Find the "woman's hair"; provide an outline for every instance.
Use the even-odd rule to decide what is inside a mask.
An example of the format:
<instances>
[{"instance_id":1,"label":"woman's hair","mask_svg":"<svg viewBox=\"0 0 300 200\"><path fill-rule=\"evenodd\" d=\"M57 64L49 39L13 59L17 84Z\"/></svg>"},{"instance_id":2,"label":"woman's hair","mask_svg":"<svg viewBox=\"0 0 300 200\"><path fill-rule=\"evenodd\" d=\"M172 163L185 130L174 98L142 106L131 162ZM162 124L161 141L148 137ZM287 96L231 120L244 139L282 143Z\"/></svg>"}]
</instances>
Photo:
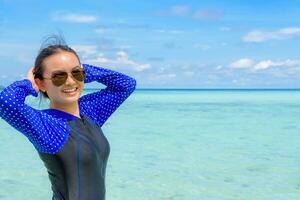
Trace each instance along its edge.
<instances>
[{"instance_id":1,"label":"woman's hair","mask_svg":"<svg viewBox=\"0 0 300 200\"><path fill-rule=\"evenodd\" d=\"M62 35L61 34L59 35L52 35L47 37L42 44L38 54L35 60L34 69L34 78L39 78L37 79L43 80L43 74L44 70L43 61L48 57L64 51L72 53L78 58L79 62L80 62L79 56L77 54L74 50L67 45ZM48 98L50 98L49 97L46 92L41 92L42 96Z\"/></svg>"}]
</instances>

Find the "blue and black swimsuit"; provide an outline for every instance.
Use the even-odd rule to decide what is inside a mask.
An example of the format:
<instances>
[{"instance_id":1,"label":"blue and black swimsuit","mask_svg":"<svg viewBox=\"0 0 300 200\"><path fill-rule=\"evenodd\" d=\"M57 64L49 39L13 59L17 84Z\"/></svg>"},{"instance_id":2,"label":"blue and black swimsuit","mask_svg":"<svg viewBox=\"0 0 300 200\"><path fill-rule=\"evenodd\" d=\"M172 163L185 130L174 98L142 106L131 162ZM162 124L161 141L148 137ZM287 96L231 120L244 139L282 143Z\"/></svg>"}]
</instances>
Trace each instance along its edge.
<instances>
[{"instance_id":1,"label":"blue and black swimsuit","mask_svg":"<svg viewBox=\"0 0 300 200\"><path fill-rule=\"evenodd\" d=\"M14 82L3 90L0 94L0 116L12 126L25 135L34 146L47 169L53 192L53 200L105 200L105 174L107 161L110 150L109 144L101 129L101 127L110 116L130 95L135 90L136 84L136 80L124 74L109 69L83 64L83 67L86 73L85 83L96 81L107 86L105 89L80 97L78 102L79 106L80 118L60 110L52 109L38 110L29 106L24 103L26 96L30 94L37 97L38 93L33 88L31 82L27 79Z\"/></svg>"}]
</instances>

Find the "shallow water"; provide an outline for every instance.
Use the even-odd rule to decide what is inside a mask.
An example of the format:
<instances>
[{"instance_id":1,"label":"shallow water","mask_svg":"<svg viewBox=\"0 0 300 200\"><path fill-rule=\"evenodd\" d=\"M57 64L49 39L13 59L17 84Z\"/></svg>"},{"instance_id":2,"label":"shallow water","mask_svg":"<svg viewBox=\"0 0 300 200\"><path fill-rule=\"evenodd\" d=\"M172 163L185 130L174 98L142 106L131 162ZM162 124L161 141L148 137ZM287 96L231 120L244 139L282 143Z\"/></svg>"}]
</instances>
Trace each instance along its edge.
<instances>
[{"instance_id":1,"label":"shallow water","mask_svg":"<svg viewBox=\"0 0 300 200\"><path fill-rule=\"evenodd\" d=\"M300 199L300 122L300 91L295 90L291 91L263 91L241 90L237 91L217 90L208 91L196 90L136 90L109 119L102 128L111 145L111 152L107 168L106 182L107 190L106 200L151 200L155 199L180 200L263 200L295 200ZM0 120L0 200L51 199L51 190L46 170L29 141L5 122ZM26 102L34 107L38 107L38 101L33 97L28 97Z\"/></svg>"}]
</instances>

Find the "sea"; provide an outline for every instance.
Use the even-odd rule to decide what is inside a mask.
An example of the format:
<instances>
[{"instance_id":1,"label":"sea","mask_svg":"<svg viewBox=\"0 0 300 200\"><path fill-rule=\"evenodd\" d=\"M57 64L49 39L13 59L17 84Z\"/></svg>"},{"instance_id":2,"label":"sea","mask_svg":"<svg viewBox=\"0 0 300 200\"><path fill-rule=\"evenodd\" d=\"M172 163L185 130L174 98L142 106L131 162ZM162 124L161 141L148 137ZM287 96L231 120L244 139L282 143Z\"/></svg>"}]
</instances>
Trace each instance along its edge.
<instances>
[{"instance_id":1,"label":"sea","mask_svg":"<svg viewBox=\"0 0 300 200\"><path fill-rule=\"evenodd\" d=\"M300 90L259 90L251 89L241 90L219 89L215 90L181 89L136 89L132 95L115 111L101 128L109 141L111 149L106 172L106 200L300 200ZM50 200L52 196L51 187L46 170L35 149L28 139L0 118L0 200ZM49 103L45 101L40 105L40 99L29 96L25 99L27 104L38 109L45 109ZM83 95L95 91L91 90L85 90Z\"/></svg>"}]
</instances>

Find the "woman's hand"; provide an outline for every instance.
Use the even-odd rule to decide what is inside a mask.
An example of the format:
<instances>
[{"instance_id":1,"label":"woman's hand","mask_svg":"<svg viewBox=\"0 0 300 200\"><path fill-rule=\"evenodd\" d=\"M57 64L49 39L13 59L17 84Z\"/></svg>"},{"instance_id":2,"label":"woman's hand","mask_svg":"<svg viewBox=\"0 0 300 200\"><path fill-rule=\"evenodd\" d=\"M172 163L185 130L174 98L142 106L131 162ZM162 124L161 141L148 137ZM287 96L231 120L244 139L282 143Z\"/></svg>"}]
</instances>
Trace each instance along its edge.
<instances>
[{"instance_id":1,"label":"woman's hand","mask_svg":"<svg viewBox=\"0 0 300 200\"><path fill-rule=\"evenodd\" d=\"M39 92L39 88L36 83L35 81L33 71L34 73L34 67L31 67L28 72L27 75L27 79L31 81L32 85L32 87L36 90L34 91Z\"/></svg>"}]
</instances>

